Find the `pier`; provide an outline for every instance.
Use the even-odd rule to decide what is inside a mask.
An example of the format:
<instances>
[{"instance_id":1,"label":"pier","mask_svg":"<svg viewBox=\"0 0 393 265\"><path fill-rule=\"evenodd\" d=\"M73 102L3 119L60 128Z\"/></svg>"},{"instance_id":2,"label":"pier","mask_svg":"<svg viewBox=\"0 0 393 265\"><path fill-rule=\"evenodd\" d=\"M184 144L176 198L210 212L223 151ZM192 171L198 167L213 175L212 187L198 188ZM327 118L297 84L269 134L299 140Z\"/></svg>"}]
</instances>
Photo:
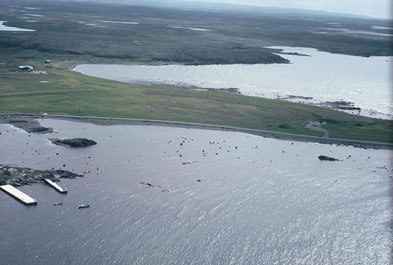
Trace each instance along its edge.
<instances>
[{"instance_id":1,"label":"pier","mask_svg":"<svg viewBox=\"0 0 393 265\"><path fill-rule=\"evenodd\" d=\"M11 185L2 185L1 187L0 185L0 189L22 203L28 206L33 205L37 205L37 201L26 194L17 189Z\"/></svg>"},{"instance_id":2,"label":"pier","mask_svg":"<svg viewBox=\"0 0 393 265\"><path fill-rule=\"evenodd\" d=\"M66 193L68 192L67 189L63 188L51 180L49 179L45 179L44 177L43 181L52 187L57 191L60 193Z\"/></svg>"}]
</instances>

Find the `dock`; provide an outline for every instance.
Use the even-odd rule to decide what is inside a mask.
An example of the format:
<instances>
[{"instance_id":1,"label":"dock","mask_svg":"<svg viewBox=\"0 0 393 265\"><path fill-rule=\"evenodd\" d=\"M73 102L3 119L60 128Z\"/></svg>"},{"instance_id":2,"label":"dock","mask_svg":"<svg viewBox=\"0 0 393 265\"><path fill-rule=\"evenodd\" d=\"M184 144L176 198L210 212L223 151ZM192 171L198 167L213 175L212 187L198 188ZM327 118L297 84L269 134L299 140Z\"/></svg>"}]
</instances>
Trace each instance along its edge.
<instances>
[{"instance_id":1,"label":"dock","mask_svg":"<svg viewBox=\"0 0 393 265\"><path fill-rule=\"evenodd\" d=\"M37 205L37 201L26 194L17 189L11 185L2 185L0 188L2 190L9 195L22 203L28 206L33 205Z\"/></svg>"},{"instance_id":2,"label":"dock","mask_svg":"<svg viewBox=\"0 0 393 265\"><path fill-rule=\"evenodd\" d=\"M60 193L66 193L68 192L67 189L63 188L51 180L49 179L44 178L43 181L52 187L57 191Z\"/></svg>"}]
</instances>

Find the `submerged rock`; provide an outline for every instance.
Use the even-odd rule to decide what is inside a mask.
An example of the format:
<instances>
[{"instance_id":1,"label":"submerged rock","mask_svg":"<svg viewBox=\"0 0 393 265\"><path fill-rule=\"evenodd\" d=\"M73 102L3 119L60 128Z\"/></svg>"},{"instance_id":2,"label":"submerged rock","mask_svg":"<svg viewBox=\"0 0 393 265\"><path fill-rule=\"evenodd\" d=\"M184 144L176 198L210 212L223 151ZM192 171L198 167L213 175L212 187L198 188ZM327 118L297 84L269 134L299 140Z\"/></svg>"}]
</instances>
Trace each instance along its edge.
<instances>
[{"instance_id":1,"label":"submerged rock","mask_svg":"<svg viewBox=\"0 0 393 265\"><path fill-rule=\"evenodd\" d=\"M334 158L322 155L321 155L317 157L319 158L318 159L321 161L341 161L341 160Z\"/></svg>"},{"instance_id":2,"label":"submerged rock","mask_svg":"<svg viewBox=\"0 0 393 265\"><path fill-rule=\"evenodd\" d=\"M71 147L74 148L76 148L87 147L98 144L95 141L84 138L74 138L70 139L50 139L53 144Z\"/></svg>"}]
</instances>

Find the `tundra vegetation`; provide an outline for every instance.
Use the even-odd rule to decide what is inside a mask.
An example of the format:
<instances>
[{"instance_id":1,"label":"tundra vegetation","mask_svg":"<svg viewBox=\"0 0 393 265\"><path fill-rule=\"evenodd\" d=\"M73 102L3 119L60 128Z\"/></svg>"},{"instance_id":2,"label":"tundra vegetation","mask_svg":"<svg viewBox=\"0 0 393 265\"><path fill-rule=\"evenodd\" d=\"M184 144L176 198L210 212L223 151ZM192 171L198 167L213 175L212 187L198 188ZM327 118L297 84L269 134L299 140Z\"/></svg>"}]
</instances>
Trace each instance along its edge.
<instances>
[{"instance_id":1,"label":"tundra vegetation","mask_svg":"<svg viewBox=\"0 0 393 265\"><path fill-rule=\"evenodd\" d=\"M167 86L127 84L84 76L69 70L72 65L83 63L159 64L177 63L190 64L267 63L289 63L280 55L280 51L264 48L268 46L293 46L310 47L329 52L361 56L385 56L393 54L391 38L382 36L347 34L337 31L322 30L331 22L339 23L352 30L371 30L371 25L384 26L385 21L311 14L238 14L234 13L174 10L143 7L86 3L50 2L34 2L36 16L26 19L31 10L24 10L24 6L32 6L31 2L18 1L18 6L12 1L7 0L0 3L0 15L7 25L36 30L31 32L16 32L0 31L0 112L15 111L19 112L101 116L193 122L277 131L307 135L322 136L321 132L308 130L304 126L311 121L322 121L331 138L392 142L391 121L356 116L318 107L275 100L244 96L223 91L197 91L184 88ZM46 74L16 72L19 65L30 65ZM375 31L389 33L389 29L372 29Z\"/></svg>"}]
</instances>

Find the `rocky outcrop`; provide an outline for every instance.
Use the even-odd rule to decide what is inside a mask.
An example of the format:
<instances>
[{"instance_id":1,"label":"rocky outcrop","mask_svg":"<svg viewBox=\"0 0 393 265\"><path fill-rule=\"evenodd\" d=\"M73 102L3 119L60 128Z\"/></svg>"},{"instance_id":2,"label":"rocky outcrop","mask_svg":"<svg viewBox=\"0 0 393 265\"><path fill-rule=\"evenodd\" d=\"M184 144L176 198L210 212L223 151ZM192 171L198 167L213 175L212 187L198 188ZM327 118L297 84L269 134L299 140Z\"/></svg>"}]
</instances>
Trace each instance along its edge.
<instances>
[{"instance_id":1,"label":"rocky outcrop","mask_svg":"<svg viewBox=\"0 0 393 265\"><path fill-rule=\"evenodd\" d=\"M23 130L24 130L29 133L39 133L41 134L52 133L54 129L41 126L41 125L38 120L34 119L30 117L13 117L11 116L7 118L0 119L0 123L7 123L12 125Z\"/></svg>"}]
</instances>

